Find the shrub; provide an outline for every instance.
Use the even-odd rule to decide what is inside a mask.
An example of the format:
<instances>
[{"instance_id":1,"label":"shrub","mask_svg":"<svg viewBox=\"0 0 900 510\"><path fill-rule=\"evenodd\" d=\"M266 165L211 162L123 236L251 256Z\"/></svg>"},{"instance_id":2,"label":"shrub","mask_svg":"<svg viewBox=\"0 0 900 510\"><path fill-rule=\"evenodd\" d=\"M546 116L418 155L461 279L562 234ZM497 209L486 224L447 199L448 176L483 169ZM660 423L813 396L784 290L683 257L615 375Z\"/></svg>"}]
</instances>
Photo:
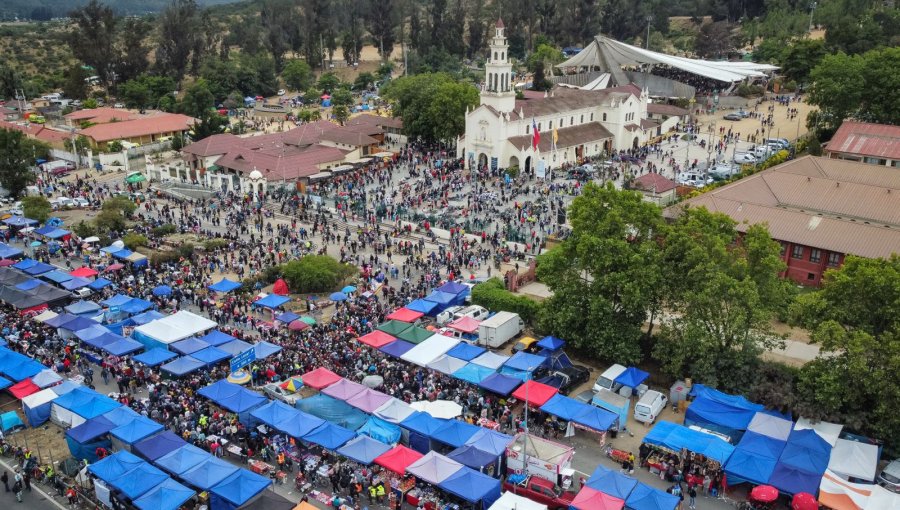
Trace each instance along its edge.
<instances>
[{"instance_id":1,"label":"shrub","mask_svg":"<svg viewBox=\"0 0 900 510\"><path fill-rule=\"evenodd\" d=\"M530 298L512 293L504 287L502 280L493 278L475 286L472 291L472 303L482 306L492 311L507 311L517 313L527 324L534 324L540 304Z\"/></svg>"},{"instance_id":2,"label":"shrub","mask_svg":"<svg viewBox=\"0 0 900 510\"><path fill-rule=\"evenodd\" d=\"M509 178L515 178L519 175L520 169L518 165L513 165L506 169L505 173L511 177Z\"/></svg>"},{"instance_id":3,"label":"shrub","mask_svg":"<svg viewBox=\"0 0 900 510\"><path fill-rule=\"evenodd\" d=\"M204 242L204 249L207 251L213 251L221 248L225 248L229 246L229 241L219 238L213 238L215 239L210 239Z\"/></svg>"},{"instance_id":4,"label":"shrub","mask_svg":"<svg viewBox=\"0 0 900 510\"><path fill-rule=\"evenodd\" d=\"M49 218L52 213L52 207L49 201L45 197L38 195L33 196L27 196L22 198L22 211L25 217L36 220L41 223L43 223Z\"/></svg>"},{"instance_id":5,"label":"shrub","mask_svg":"<svg viewBox=\"0 0 900 510\"><path fill-rule=\"evenodd\" d=\"M156 237L163 237L167 235L175 234L178 230L176 226L172 224L164 224L159 226L152 229L150 234Z\"/></svg>"},{"instance_id":6,"label":"shrub","mask_svg":"<svg viewBox=\"0 0 900 510\"><path fill-rule=\"evenodd\" d=\"M103 211L111 210L120 212L125 218L130 218L131 216L137 208L137 204L127 197L123 196L115 196L103 202L102 207Z\"/></svg>"},{"instance_id":7,"label":"shrub","mask_svg":"<svg viewBox=\"0 0 900 510\"><path fill-rule=\"evenodd\" d=\"M194 253L195 247L193 243L184 243L179 245L177 249L177 253L182 257L186 259L190 259Z\"/></svg>"},{"instance_id":8,"label":"shrub","mask_svg":"<svg viewBox=\"0 0 900 510\"><path fill-rule=\"evenodd\" d=\"M148 245L148 239L143 235L136 233L129 233L122 237L123 242L127 248L133 251L140 247Z\"/></svg>"},{"instance_id":9,"label":"shrub","mask_svg":"<svg viewBox=\"0 0 900 510\"><path fill-rule=\"evenodd\" d=\"M310 255L297 260L292 260L282 266L282 272L292 291L296 293L305 293L324 292L338 288L344 280L356 273L356 269L348 264L342 264L332 257L321 255Z\"/></svg>"},{"instance_id":10,"label":"shrub","mask_svg":"<svg viewBox=\"0 0 900 510\"><path fill-rule=\"evenodd\" d=\"M155 265L169 263L174 262L178 262L181 258L181 254L176 251L155 251L149 256L149 260L151 264Z\"/></svg>"}]
</instances>

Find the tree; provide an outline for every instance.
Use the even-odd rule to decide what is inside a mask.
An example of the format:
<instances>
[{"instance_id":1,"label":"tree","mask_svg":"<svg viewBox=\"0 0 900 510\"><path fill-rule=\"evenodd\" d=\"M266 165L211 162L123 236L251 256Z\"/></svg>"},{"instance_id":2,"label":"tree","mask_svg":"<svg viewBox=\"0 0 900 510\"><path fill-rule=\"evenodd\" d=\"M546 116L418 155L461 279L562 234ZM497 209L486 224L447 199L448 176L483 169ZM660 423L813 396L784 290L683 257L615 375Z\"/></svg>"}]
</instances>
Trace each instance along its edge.
<instances>
[{"instance_id":1,"label":"tree","mask_svg":"<svg viewBox=\"0 0 900 510\"><path fill-rule=\"evenodd\" d=\"M88 93L88 89L86 81L88 75L81 65L75 64L68 69L63 84L63 92L65 97L73 99L82 99L87 97Z\"/></svg>"},{"instance_id":2,"label":"tree","mask_svg":"<svg viewBox=\"0 0 900 510\"><path fill-rule=\"evenodd\" d=\"M41 195L36 195L32 196L27 196L22 198L22 212L25 217L36 220L41 223L43 223L52 215L52 207L49 201Z\"/></svg>"},{"instance_id":3,"label":"tree","mask_svg":"<svg viewBox=\"0 0 900 510\"><path fill-rule=\"evenodd\" d=\"M116 51L121 56L117 66L117 80L121 82L133 79L145 72L149 66L148 57L149 50L146 41L152 27L148 22L141 18L129 17L125 21L121 31L121 37Z\"/></svg>"},{"instance_id":4,"label":"tree","mask_svg":"<svg viewBox=\"0 0 900 510\"><path fill-rule=\"evenodd\" d=\"M734 38L731 32L732 29L730 24L722 21L704 24L700 29L700 31L695 41L695 50L701 57L718 58L725 58L734 46Z\"/></svg>"},{"instance_id":5,"label":"tree","mask_svg":"<svg viewBox=\"0 0 900 510\"><path fill-rule=\"evenodd\" d=\"M341 88L334 91L331 98L332 104L336 106L349 106L353 104L353 97L350 91L343 88Z\"/></svg>"},{"instance_id":6,"label":"tree","mask_svg":"<svg viewBox=\"0 0 900 510\"><path fill-rule=\"evenodd\" d=\"M529 70L534 72L538 64L543 64L544 69L550 68L564 61L565 58L561 51L554 47L548 44L540 44L537 48L528 58L526 64Z\"/></svg>"},{"instance_id":7,"label":"tree","mask_svg":"<svg viewBox=\"0 0 900 510\"><path fill-rule=\"evenodd\" d=\"M12 130L0 129L0 186L9 191L11 197L16 198L31 184L36 181L36 175L29 167L29 162L33 160L34 156L23 132Z\"/></svg>"},{"instance_id":8,"label":"tree","mask_svg":"<svg viewBox=\"0 0 900 510\"><path fill-rule=\"evenodd\" d=\"M802 83L806 82L812 69L824 58L827 53L825 46L822 40L810 39L799 39L788 46L781 61L785 78Z\"/></svg>"},{"instance_id":9,"label":"tree","mask_svg":"<svg viewBox=\"0 0 900 510\"><path fill-rule=\"evenodd\" d=\"M604 187L589 183L570 206L571 235L560 245L538 257L537 278L549 286L554 295L542 303L540 323L542 331L566 339L574 347L585 350L602 359L624 363L635 363L641 359L640 339L642 327L654 300L655 291L661 284L659 236L665 228L659 208L642 200L641 193L615 190L611 183Z\"/></svg>"},{"instance_id":10,"label":"tree","mask_svg":"<svg viewBox=\"0 0 900 510\"><path fill-rule=\"evenodd\" d=\"M124 218L130 218L137 208L137 206L135 202L128 198L123 196L115 196L103 202L102 207L102 211L113 211L119 214Z\"/></svg>"},{"instance_id":11,"label":"tree","mask_svg":"<svg viewBox=\"0 0 900 510\"><path fill-rule=\"evenodd\" d=\"M148 240L146 236L137 233L131 232L122 236L122 240L126 247L131 250L135 250L139 247L146 246L148 245Z\"/></svg>"},{"instance_id":12,"label":"tree","mask_svg":"<svg viewBox=\"0 0 900 510\"><path fill-rule=\"evenodd\" d=\"M180 111L185 114L199 119L215 107L214 97L206 80L202 78L198 80L187 89L180 103Z\"/></svg>"},{"instance_id":13,"label":"tree","mask_svg":"<svg viewBox=\"0 0 900 510\"><path fill-rule=\"evenodd\" d=\"M364 90L368 89L371 84L375 83L376 79L372 73L368 72L361 72L357 77L354 82L353 87L354 90Z\"/></svg>"},{"instance_id":14,"label":"tree","mask_svg":"<svg viewBox=\"0 0 900 510\"><path fill-rule=\"evenodd\" d=\"M158 45L156 51L156 66L162 74L169 76L180 82L189 68L193 71L199 69L201 60L206 55L204 41L204 18L195 0L172 0L171 5L160 15Z\"/></svg>"},{"instance_id":15,"label":"tree","mask_svg":"<svg viewBox=\"0 0 900 510\"><path fill-rule=\"evenodd\" d=\"M325 93L332 93L339 87L340 83L340 79L335 73L331 72L326 72L321 75L318 81L317 85L320 90Z\"/></svg>"},{"instance_id":16,"label":"tree","mask_svg":"<svg viewBox=\"0 0 900 510\"><path fill-rule=\"evenodd\" d=\"M69 33L68 42L74 56L81 61L95 69L100 80L105 85L109 85L113 80L115 67L118 60L118 53L115 46L118 33L118 20L110 7L103 4L97 0L91 0L88 4L69 13L75 28Z\"/></svg>"},{"instance_id":17,"label":"tree","mask_svg":"<svg viewBox=\"0 0 900 510\"><path fill-rule=\"evenodd\" d=\"M293 3L289 0L264 0L260 6L260 22L263 28L263 40L272 57L275 64L276 70L281 70L284 64L283 59L284 55L291 47L291 43L300 21L296 17Z\"/></svg>"},{"instance_id":18,"label":"tree","mask_svg":"<svg viewBox=\"0 0 900 510\"><path fill-rule=\"evenodd\" d=\"M18 72L11 66L5 63L0 63L0 96L7 98L12 98L16 96L16 91L22 87L22 79Z\"/></svg>"},{"instance_id":19,"label":"tree","mask_svg":"<svg viewBox=\"0 0 900 510\"><path fill-rule=\"evenodd\" d=\"M127 226L127 222L120 212L112 209L103 209L96 217L93 221L98 233L105 235L113 235L113 233L121 232Z\"/></svg>"},{"instance_id":20,"label":"tree","mask_svg":"<svg viewBox=\"0 0 900 510\"><path fill-rule=\"evenodd\" d=\"M297 260L292 260L281 266L284 278L291 288L292 292L299 293L325 292L334 290L339 288L346 278L356 273L356 269L348 264L342 264L333 258L325 255L309 255Z\"/></svg>"},{"instance_id":21,"label":"tree","mask_svg":"<svg viewBox=\"0 0 900 510\"><path fill-rule=\"evenodd\" d=\"M398 0L365 0L364 4L365 14L364 20L365 26L372 38L375 45L379 49L379 54L384 61L388 61L393 50L395 38L395 29L398 23L399 13L397 8Z\"/></svg>"},{"instance_id":22,"label":"tree","mask_svg":"<svg viewBox=\"0 0 900 510\"><path fill-rule=\"evenodd\" d=\"M480 305L490 310L502 310L517 313L528 324L532 324L537 320L539 305L536 301L522 295L512 293L504 287L502 280L495 277L485 282L476 285L472 290L471 296L472 304Z\"/></svg>"},{"instance_id":23,"label":"tree","mask_svg":"<svg viewBox=\"0 0 900 510\"><path fill-rule=\"evenodd\" d=\"M666 237L663 255L665 273L678 276L664 280L666 309L678 312L663 324L652 353L667 374L679 377L689 375L709 385L734 390L751 384L760 353L778 345L780 338L771 330L771 322L776 312L785 309L790 298L790 284L778 276L785 266L780 256L780 245L771 239L766 228L760 225L753 225L741 236L734 221L722 213L712 213L704 208L683 210Z\"/></svg>"},{"instance_id":24,"label":"tree","mask_svg":"<svg viewBox=\"0 0 900 510\"><path fill-rule=\"evenodd\" d=\"M310 66L305 62L301 60L290 60L284 67L282 74L282 78L290 90L302 91L312 86L315 80Z\"/></svg>"},{"instance_id":25,"label":"tree","mask_svg":"<svg viewBox=\"0 0 900 510\"><path fill-rule=\"evenodd\" d=\"M447 73L426 73L396 79L387 84L382 91L382 96L392 102L396 114L403 118L405 134L413 138L420 138L427 141L451 141L465 131L465 110L476 107L479 100L477 89L469 83L456 80Z\"/></svg>"},{"instance_id":26,"label":"tree","mask_svg":"<svg viewBox=\"0 0 900 510\"><path fill-rule=\"evenodd\" d=\"M346 121L350 118L350 112L347 106L343 105L337 105L333 107L332 113L333 117L343 126Z\"/></svg>"},{"instance_id":27,"label":"tree","mask_svg":"<svg viewBox=\"0 0 900 510\"><path fill-rule=\"evenodd\" d=\"M820 355L812 362L801 368L797 387L799 400L805 403L804 415L814 419L826 419L846 423L860 433L883 439L895 448L900 444L900 417L893 402L900 401L900 257L895 255L889 259L864 259L848 255L840 269L826 271L820 292L802 295L791 308L791 322L809 329L813 340L821 346Z\"/></svg>"},{"instance_id":28,"label":"tree","mask_svg":"<svg viewBox=\"0 0 900 510\"><path fill-rule=\"evenodd\" d=\"M141 81L132 79L126 82L119 87L119 96L128 108L136 108L142 110L152 104L151 96L151 92L148 86Z\"/></svg>"}]
</instances>

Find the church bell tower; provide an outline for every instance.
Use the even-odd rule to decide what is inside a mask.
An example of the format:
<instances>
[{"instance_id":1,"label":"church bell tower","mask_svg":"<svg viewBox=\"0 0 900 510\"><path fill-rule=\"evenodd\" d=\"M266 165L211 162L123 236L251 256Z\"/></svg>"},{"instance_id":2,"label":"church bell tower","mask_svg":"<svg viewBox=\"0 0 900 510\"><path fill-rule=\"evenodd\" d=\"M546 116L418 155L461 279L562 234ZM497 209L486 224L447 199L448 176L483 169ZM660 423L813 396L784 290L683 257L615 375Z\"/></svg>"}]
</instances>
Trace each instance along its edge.
<instances>
[{"instance_id":1,"label":"church bell tower","mask_svg":"<svg viewBox=\"0 0 900 510\"><path fill-rule=\"evenodd\" d=\"M498 19L495 28L495 33L490 43L489 48L490 53L485 66L485 80L481 95L481 104L490 106L501 112L512 112L515 107L515 95L512 72L512 67L509 61L508 43L504 33L505 29L502 19Z\"/></svg>"}]
</instances>

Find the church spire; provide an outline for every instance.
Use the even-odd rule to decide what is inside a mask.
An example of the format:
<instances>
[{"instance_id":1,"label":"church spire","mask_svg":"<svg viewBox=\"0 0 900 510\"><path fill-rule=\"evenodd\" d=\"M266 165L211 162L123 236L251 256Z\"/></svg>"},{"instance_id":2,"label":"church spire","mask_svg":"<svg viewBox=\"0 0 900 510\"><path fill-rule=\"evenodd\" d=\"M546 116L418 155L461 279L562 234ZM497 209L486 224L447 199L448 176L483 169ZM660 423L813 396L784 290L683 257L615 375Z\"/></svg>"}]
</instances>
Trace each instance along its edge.
<instances>
[{"instance_id":1,"label":"church spire","mask_svg":"<svg viewBox=\"0 0 900 510\"><path fill-rule=\"evenodd\" d=\"M515 96L512 70L512 66L509 60L507 39L505 35L505 27L502 18L498 18L495 27L495 33L489 44L489 53L485 68L485 85L481 94L481 103L491 106L501 112L508 112L513 110L515 105Z\"/></svg>"}]
</instances>

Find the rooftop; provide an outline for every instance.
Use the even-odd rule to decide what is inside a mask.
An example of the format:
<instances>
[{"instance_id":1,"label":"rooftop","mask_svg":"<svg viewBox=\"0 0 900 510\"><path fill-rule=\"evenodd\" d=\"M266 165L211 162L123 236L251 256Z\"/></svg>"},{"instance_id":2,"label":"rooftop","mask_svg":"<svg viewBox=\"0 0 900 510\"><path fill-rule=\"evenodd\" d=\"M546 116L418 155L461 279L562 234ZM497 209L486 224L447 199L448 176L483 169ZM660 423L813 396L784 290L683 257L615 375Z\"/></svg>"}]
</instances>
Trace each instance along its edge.
<instances>
[{"instance_id":1,"label":"rooftop","mask_svg":"<svg viewBox=\"0 0 900 510\"><path fill-rule=\"evenodd\" d=\"M681 207L705 207L711 211L725 213L738 222L738 229L744 231L750 224L767 223L771 236L775 239L833 251L872 258L887 257L900 252L900 172L892 168L841 160L807 156L780 165L690 199L665 211L666 217L676 217Z\"/></svg>"},{"instance_id":2,"label":"rooftop","mask_svg":"<svg viewBox=\"0 0 900 510\"><path fill-rule=\"evenodd\" d=\"M597 90L588 90L572 89L560 87L553 89L552 93L546 97L535 99L517 100L514 112L523 118L536 117L553 114L568 113L574 110L587 108L610 102L616 99L623 100L631 96L640 97L641 89L632 84L624 86Z\"/></svg>"},{"instance_id":3,"label":"rooftop","mask_svg":"<svg viewBox=\"0 0 900 510\"><path fill-rule=\"evenodd\" d=\"M196 120L191 117L180 114L163 113L135 119L94 125L79 131L79 133L89 137L98 143L115 140L132 138L157 134L161 134L188 130Z\"/></svg>"},{"instance_id":4,"label":"rooftop","mask_svg":"<svg viewBox=\"0 0 900 510\"><path fill-rule=\"evenodd\" d=\"M571 127L557 129L558 139L555 147L560 148L582 145L586 143L609 139L614 136L598 122L590 122ZM533 136L532 134L511 137L507 140L518 148L531 145ZM539 149L543 152L552 150L552 132L546 132L541 134L539 145Z\"/></svg>"},{"instance_id":5,"label":"rooftop","mask_svg":"<svg viewBox=\"0 0 900 510\"><path fill-rule=\"evenodd\" d=\"M0 129L4 129L20 131L30 137L50 143L63 142L65 139L72 138L72 134L67 132L51 129L40 124L19 122L10 122L0 120Z\"/></svg>"},{"instance_id":6,"label":"rooftop","mask_svg":"<svg viewBox=\"0 0 900 510\"><path fill-rule=\"evenodd\" d=\"M80 122L81 121L88 121L96 123L108 123L115 119L121 121L133 119L140 115L128 110L104 107L99 108L78 110L65 115L64 118L70 121Z\"/></svg>"},{"instance_id":7,"label":"rooftop","mask_svg":"<svg viewBox=\"0 0 900 510\"><path fill-rule=\"evenodd\" d=\"M684 116L688 114L688 110L678 107L678 106L660 103L649 103L647 106L647 113L671 116Z\"/></svg>"},{"instance_id":8,"label":"rooftop","mask_svg":"<svg viewBox=\"0 0 900 510\"><path fill-rule=\"evenodd\" d=\"M674 189L678 186L676 182L661 175L660 174L651 172L637 178L632 181L632 188L638 190L659 193L664 193Z\"/></svg>"},{"instance_id":9,"label":"rooftop","mask_svg":"<svg viewBox=\"0 0 900 510\"><path fill-rule=\"evenodd\" d=\"M827 144L825 151L859 155L866 157L900 160L900 126L858 122L849 120L843 122L832 138Z\"/></svg>"}]
</instances>

